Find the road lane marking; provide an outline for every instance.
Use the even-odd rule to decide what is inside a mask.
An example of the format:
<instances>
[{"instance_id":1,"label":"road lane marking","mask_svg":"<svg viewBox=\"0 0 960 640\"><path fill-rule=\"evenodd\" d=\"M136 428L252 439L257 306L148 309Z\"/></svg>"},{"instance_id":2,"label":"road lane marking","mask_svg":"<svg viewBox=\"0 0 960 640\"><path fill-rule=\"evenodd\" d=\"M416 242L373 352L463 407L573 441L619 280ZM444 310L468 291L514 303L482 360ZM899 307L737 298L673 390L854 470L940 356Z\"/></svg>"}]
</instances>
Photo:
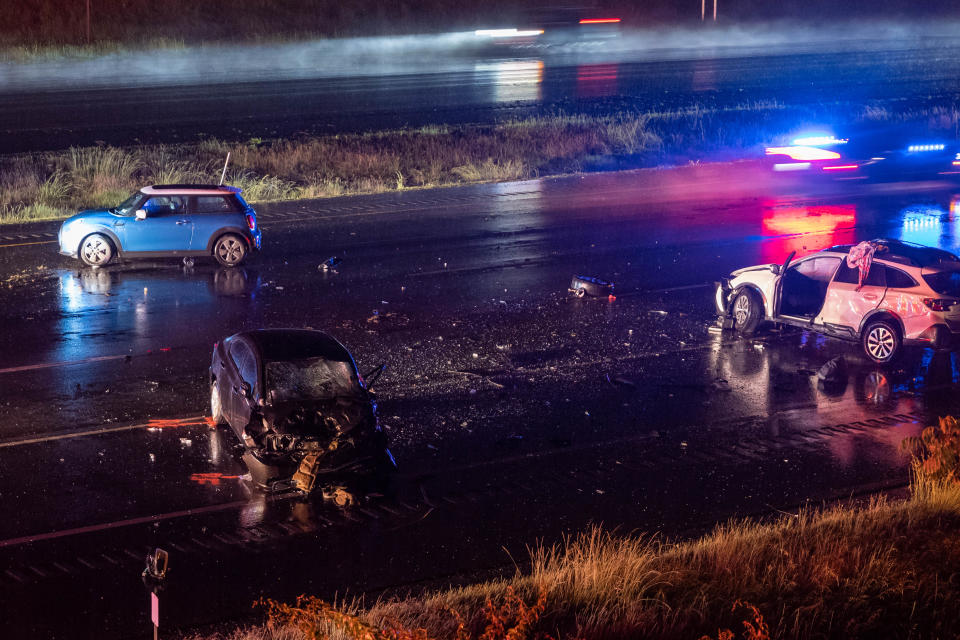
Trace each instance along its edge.
<instances>
[{"instance_id":1,"label":"road lane marking","mask_svg":"<svg viewBox=\"0 0 960 640\"><path fill-rule=\"evenodd\" d=\"M101 356L96 356L85 359L70 361L61 361L45 363L40 363L0 369L0 375L8 373L12 373L42 369L52 368L96 362L138 357L160 353L166 353L175 348L178 349L182 347L164 347L156 349L152 349L140 354L124 354Z\"/></svg>"},{"instance_id":2,"label":"road lane marking","mask_svg":"<svg viewBox=\"0 0 960 640\"><path fill-rule=\"evenodd\" d=\"M152 523L171 519L224 511L241 508L249 505L249 500L243 500L203 507L199 507L149 516L145 516L50 532L0 540L0 548L8 547L83 534L104 531L132 525Z\"/></svg>"},{"instance_id":3,"label":"road lane marking","mask_svg":"<svg viewBox=\"0 0 960 640\"><path fill-rule=\"evenodd\" d=\"M24 445L56 441L80 437L91 436L123 431L144 430L158 430L188 426L212 426L211 417L203 415L183 418L163 419L151 419L146 422L128 425L121 425L106 427L102 426L86 430L42 436L9 440L0 442L0 448L5 448Z\"/></svg>"},{"instance_id":4,"label":"road lane marking","mask_svg":"<svg viewBox=\"0 0 960 640\"><path fill-rule=\"evenodd\" d=\"M41 241L29 242L10 244L4 244L0 245L0 248L16 247L23 246L35 245L57 243L57 240L48 240L46 241Z\"/></svg>"},{"instance_id":5,"label":"road lane marking","mask_svg":"<svg viewBox=\"0 0 960 640\"><path fill-rule=\"evenodd\" d=\"M106 361L126 358L127 354L115 355L93 357L81 360L44 363L34 364L0 369L0 374L13 373L34 370L59 367L93 362Z\"/></svg>"}]
</instances>

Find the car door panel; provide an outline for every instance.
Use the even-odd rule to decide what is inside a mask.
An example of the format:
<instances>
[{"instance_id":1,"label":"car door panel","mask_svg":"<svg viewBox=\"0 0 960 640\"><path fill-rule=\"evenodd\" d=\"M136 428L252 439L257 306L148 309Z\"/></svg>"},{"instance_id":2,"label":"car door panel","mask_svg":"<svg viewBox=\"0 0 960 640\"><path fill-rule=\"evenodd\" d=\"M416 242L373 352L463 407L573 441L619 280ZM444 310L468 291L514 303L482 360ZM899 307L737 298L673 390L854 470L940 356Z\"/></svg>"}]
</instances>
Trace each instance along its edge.
<instances>
[{"instance_id":1,"label":"car door panel","mask_svg":"<svg viewBox=\"0 0 960 640\"><path fill-rule=\"evenodd\" d=\"M858 290L858 270L848 266L844 259L827 289L825 304L817 321L822 324L828 324L848 327L858 332L865 316L882 304L886 291L886 286L884 268L883 264L873 264L862 286Z\"/></svg>"},{"instance_id":2,"label":"car door panel","mask_svg":"<svg viewBox=\"0 0 960 640\"><path fill-rule=\"evenodd\" d=\"M190 250L193 232L193 223L185 208L185 198L176 196L151 197L141 208L147 211L147 217L143 219L131 218L124 220L121 240L124 252L185 252Z\"/></svg>"}]
</instances>

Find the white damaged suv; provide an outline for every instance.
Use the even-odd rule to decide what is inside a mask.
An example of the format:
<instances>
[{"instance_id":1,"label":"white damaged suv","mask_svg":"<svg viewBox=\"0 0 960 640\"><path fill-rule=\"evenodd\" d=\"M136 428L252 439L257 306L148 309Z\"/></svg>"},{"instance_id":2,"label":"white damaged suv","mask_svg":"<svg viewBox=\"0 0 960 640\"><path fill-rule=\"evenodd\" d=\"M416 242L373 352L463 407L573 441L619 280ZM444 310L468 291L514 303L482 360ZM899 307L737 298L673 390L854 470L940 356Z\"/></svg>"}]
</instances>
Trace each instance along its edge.
<instances>
[{"instance_id":1,"label":"white damaged suv","mask_svg":"<svg viewBox=\"0 0 960 640\"><path fill-rule=\"evenodd\" d=\"M854 245L833 246L792 262L793 252L783 264L760 265L737 270L717 284L716 302L722 325L749 336L764 323L791 325L835 337L860 342L868 358L880 364L895 360L904 345L914 344L938 348L950 347L960 330L960 258L946 251L896 240L882 239L871 241L876 250L862 284L858 268L849 266L846 259Z\"/></svg>"}]
</instances>

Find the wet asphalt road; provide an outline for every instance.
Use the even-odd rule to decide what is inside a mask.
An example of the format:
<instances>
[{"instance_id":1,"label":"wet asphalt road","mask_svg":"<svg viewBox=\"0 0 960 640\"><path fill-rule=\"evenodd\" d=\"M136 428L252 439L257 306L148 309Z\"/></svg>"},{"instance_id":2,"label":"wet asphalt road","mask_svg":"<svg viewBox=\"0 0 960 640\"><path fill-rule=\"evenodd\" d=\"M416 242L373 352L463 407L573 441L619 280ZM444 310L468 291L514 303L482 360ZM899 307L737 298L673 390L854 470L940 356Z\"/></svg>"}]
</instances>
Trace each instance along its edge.
<instances>
[{"instance_id":1,"label":"wet asphalt road","mask_svg":"<svg viewBox=\"0 0 960 640\"><path fill-rule=\"evenodd\" d=\"M697 107L711 109L773 102L795 106L830 106L830 113L857 112L862 105L923 108L956 102L959 94L960 46L955 38L906 36L875 42L839 30L835 40L798 44L796 33L788 29L782 37L763 32L773 43L762 47L754 41L758 34L728 34L713 48L688 48L704 34L679 34L674 42L649 33L616 39L576 41L553 47L535 43L482 48L447 37L425 44L370 45L363 55L328 49L336 43L133 53L90 60L36 62L31 65L0 64L0 153L59 150L76 145L189 142L214 136L229 141L436 124L481 123L541 114L568 113L650 112Z\"/></svg>"},{"instance_id":2,"label":"wet asphalt road","mask_svg":"<svg viewBox=\"0 0 960 640\"><path fill-rule=\"evenodd\" d=\"M162 624L179 628L247 615L257 596L353 593L436 585L465 576L509 570L537 538L551 543L592 523L682 535L734 515L758 514L905 484L908 465L896 445L936 416L956 412L957 355L912 350L898 367L883 370L867 363L856 346L798 331L768 332L750 341L707 331L714 318L711 282L732 269L834 244L886 235L960 251L955 225L957 185L948 182L804 184L770 179L746 165L711 165L668 172L636 172L344 199L260 205L265 249L240 270L219 270L210 260L187 270L175 260L121 264L93 272L59 256L45 237L52 225L0 228L0 506L0 608L11 637L142 637L150 632L146 596L139 580L143 554L157 545L169 549L174 573L162 600ZM264 495L247 487L230 431L208 427L206 373L213 342L241 329L284 325L328 330L352 350L362 371L388 364L377 386L380 411L401 470L386 491L349 510L291 495ZM616 299L570 299L565 290L573 273L596 275L616 282ZM843 354L851 372L842 389L819 389L813 372L831 357ZM324 273L317 265L333 254L344 259L336 273ZM64 608L62 616L46 616L52 597Z\"/></svg>"}]
</instances>

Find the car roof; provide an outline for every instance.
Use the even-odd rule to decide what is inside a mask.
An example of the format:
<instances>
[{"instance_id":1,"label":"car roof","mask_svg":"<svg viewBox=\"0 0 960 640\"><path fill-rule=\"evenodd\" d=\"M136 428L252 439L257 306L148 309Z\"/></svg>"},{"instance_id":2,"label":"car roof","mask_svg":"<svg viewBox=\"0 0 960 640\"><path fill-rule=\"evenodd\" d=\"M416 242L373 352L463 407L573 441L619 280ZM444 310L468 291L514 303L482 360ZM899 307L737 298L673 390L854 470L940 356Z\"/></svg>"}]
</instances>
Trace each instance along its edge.
<instances>
[{"instance_id":1,"label":"car roof","mask_svg":"<svg viewBox=\"0 0 960 640\"><path fill-rule=\"evenodd\" d=\"M333 337L321 331L305 329L258 329L235 334L232 338L243 338L252 343L259 353L262 361L293 361L321 357L328 360L348 363L356 370L356 366L352 357L345 347Z\"/></svg>"},{"instance_id":2,"label":"car roof","mask_svg":"<svg viewBox=\"0 0 960 640\"><path fill-rule=\"evenodd\" d=\"M187 195L221 195L238 194L242 191L240 188L226 185L198 184L163 184L159 185L153 185L142 188L141 192L147 195L169 195L173 193Z\"/></svg>"},{"instance_id":3,"label":"car roof","mask_svg":"<svg viewBox=\"0 0 960 640\"><path fill-rule=\"evenodd\" d=\"M870 241L886 248L886 251L876 253L874 258L878 260L915 267L926 267L940 265L946 263L954 265L960 264L960 258L948 251L893 239L877 239ZM832 246L822 251L826 252L847 254L854 245L850 244Z\"/></svg>"}]
</instances>

